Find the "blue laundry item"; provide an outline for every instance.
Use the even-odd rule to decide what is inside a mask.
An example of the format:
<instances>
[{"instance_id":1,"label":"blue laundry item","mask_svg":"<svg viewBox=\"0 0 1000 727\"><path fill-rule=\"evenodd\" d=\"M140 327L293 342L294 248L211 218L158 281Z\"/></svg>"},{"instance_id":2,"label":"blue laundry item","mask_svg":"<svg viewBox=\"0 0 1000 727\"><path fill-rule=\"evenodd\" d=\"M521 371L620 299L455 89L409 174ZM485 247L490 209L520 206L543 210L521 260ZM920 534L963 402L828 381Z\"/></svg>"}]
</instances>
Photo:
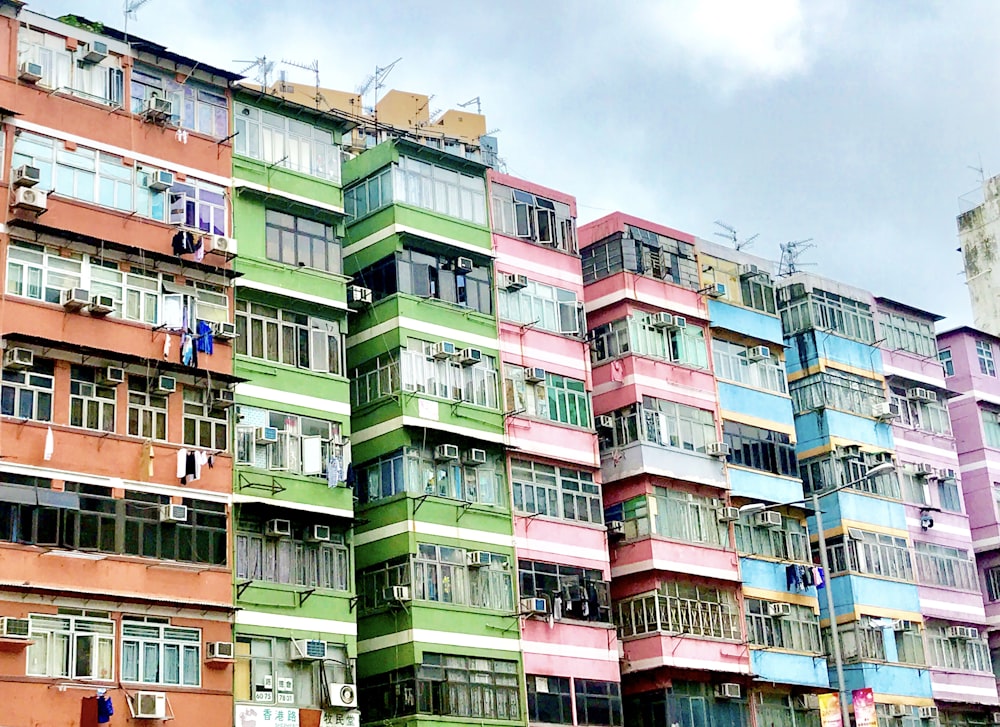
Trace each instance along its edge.
<instances>
[{"instance_id":1,"label":"blue laundry item","mask_svg":"<svg viewBox=\"0 0 1000 727\"><path fill-rule=\"evenodd\" d=\"M183 365L190 366L197 366L197 352L195 347L194 338L189 332L184 332L181 337L180 352L180 360Z\"/></svg>"},{"instance_id":2,"label":"blue laundry item","mask_svg":"<svg viewBox=\"0 0 1000 727\"><path fill-rule=\"evenodd\" d=\"M98 724L106 724L110 722L110 718L114 713L113 703L110 696L104 695L98 696L97 705L97 720Z\"/></svg>"},{"instance_id":3,"label":"blue laundry item","mask_svg":"<svg viewBox=\"0 0 1000 727\"><path fill-rule=\"evenodd\" d=\"M197 325L196 334L196 347L199 352L206 353L210 355L214 353L214 344L212 328L208 322L203 320L199 320Z\"/></svg>"}]
</instances>

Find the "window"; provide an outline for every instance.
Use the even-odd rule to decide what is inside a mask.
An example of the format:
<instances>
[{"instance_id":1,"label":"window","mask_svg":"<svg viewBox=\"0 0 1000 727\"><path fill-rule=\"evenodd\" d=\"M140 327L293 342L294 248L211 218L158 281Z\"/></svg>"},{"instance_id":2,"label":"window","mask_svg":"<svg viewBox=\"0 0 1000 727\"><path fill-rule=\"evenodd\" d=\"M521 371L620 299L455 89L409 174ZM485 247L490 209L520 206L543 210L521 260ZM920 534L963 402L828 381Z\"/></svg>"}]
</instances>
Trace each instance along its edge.
<instances>
[{"instance_id":1,"label":"window","mask_svg":"<svg viewBox=\"0 0 1000 727\"><path fill-rule=\"evenodd\" d=\"M719 509L723 503L717 499L655 486L653 495L642 495L608 508L605 515L608 520L624 520L626 539L634 539L652 534L657 536L717 546L728 546L728 525L719 522Z\"/></svg>"},{"instance_id":2,"label":"window","mask_svg":"<svg viewBox=\"0 0 1000 727\"><path fill-rule=\"evenodd\" d=\"M572 291L530 280L525 288L515 291L498 288L498 314L500 318L523 324L527 324L540 329L564 335L579 335L583 329L583 304Z\"/></svg>"},{"instance_id":3,"label":"window","mask_svg":"<svg viewBox=\"0 0 1000 727\"><path fill-rule=\"evenodd\" d=\"M128 380L128 435L164 441L167 439L167 395L156 393L151 380L140 376L129 375Z\"/></svg>"},{"instance_id":4,"label":"window","mask_svg":"<svg viewBox=\"0 0 1000 727\"><path fill-rule=\"evenodd\" d=\"M422 299L434 299L477 311L485 315L493 315L493 293L490 286L491 265L478 262L473 258L473 269L469 271L456 270L456 260L458 254L442 255L406 248L358 272L353 278L371 290L375 301L400 293L416 296Z\"/></svg>"},{"instance_id":5,"label":"window","mask_svg":"<svg viewBox=\"0 0 1000 727\"><path fill-rule=\"evenodd\" d=\"M993 355L992 346L990 342L982 339L976 339L976 351L981 373L989 376L996 377L996 370Z\"/></svg>"},{"instance_id":6,"label":"window","mask_svg":"<svg viewBox=\"0 0 1000 727\"><path fill-rule=\"evenodd\" d=\"M984 432L985 443L987 447L1000 449L1000 411L995 411L984 409L982 411L982 417Z\"/></svg>"},{"instance_id":7,"label":"window","mask_svg":"<svg viewBox=\"0 0 1000 727\"><path fill-rule=\"evenodd\" d=\"M334 531L329 542L313 542L308 536L312 523L305 524L295 521L292 537L275 538L264 535L264 522L248 518L240 518L236 540L236 578L241 579L345 591L349 590L350 578L349 556L343 534Z\"/></svg>"},{"instance_id":8,"label":"window","mask_svg":"<svg viewBox=\"0 0 1000 727\"><path fill-rule=\"evenodd\" d=\"M791 614L778 617L767 615L770 602L748 597L745 601L747 631L749 642L755 645L811 653L823 653L820 637L819 617L812 608L796 604L788 604L791 609Z\"/></svg>"},{"instance_id":9,"label":"window","mask_svg":"<svg viewBox=\"0 0 1000 727\"><path fill-rule=\"evenodd\" d=\"M945 511L962 513L962 500L958 484L954 480L940 479L937 484L938 500L940 508Z\"/></svg>"},{"instance_id":10,"label":"window","mask_svg":"<svg viewBox=\"0 0 1000 727\"><path fill-rule=\"evenodd\" d=\"M839 629L843 658L848 661L884 661L918 665L926 665L923 641L919 625L910 621L862 616L859 620L843 625ZM830 630L826 627L822 631L826 653L830 653ZM894 643L896 653L892 654L886 647L886 635L890 644Z\"/></svg>"},{"instance_id":11,"label":"window","mask_svg":"<svg viewBox=\"0 0 1000 727\"><path fill-rule=\"evenodd\" d=\"M33 676L114 681L113 661L115 624L109 618L93 618L81 616L30 614L29 621L32 641L27 650L27 676Z\"/></svg>"},{"instance_id":12,"label":"window","mask_svg":"<svg viewBox=\"0 0 1000 727\"><path fill-rule=\"evenodd\" d=\"M611 617L610 583L604 580L600 570L551 563L520 560L518 564L520 596L545 598L551 608L554 620L571 619L583 621L610 623Z\"/></svg>"},{"instance_id":13,"label":"window","mask_svg":"<svg viewBox=\"0 0 1000 727\"><path fill-rule=\"evenodd\" d=\"M228 414L226 408L214 406L211 400L213 393L209 390L184 386L183 395L184 414L183 421L184 435L183 440L185 445L214 449L224 451L228 449Z\"/></svg>"},{"instance_id":14,"label":"window","mask_svg":"<svg viewBox=\"0 0 1000 727\"><path fill-rule=\"evenodd\" d=\"M723 420L723 439L730 447L730 454L726 457L729 463L743 466L770 473L792 477L799 477L799 471L795 448L787 434L739 423Z\"/></svg>"},{"instance_id":15,"label":"window","mask_svg":"<svg viewBox=\"0 0 1000 727\"><path fill-rule=\"evenodd\" d=\"M323 708L328 704L327 691L332 684L354 683L354 675L344 645L331 642L326 642L327 656L325 660L303 660L292 658L297 655L291 639L241 635L236 638L236 664L234 670L234 699L264 705L272 704L302 707Z\"/></svg>"},{"instance_id":16,"label":"window","mask_svg":"<svg viewBox=\"0 0 1000 727\"><path fill-rule=\"evenodd\" d=\"M686 582L664 582L657 591L616 602L615 607L616 620L621 638L626 638L659 632L735 640L741 639L740 617L733 592Z\"/></svg>"},{"instance_id":17,"label":"window","mask_svg":"<svg viewBox=\"0 0 1000 727\"><path fill-rule=\"evenodd\" d=\"M555 374L547 373L546 390L548 401L548 416L552 421L590 429L593 425L590 409L590 403L589 396L584 387L584 382Z\"/></svg>"},{"instance_id":18,"label":"window","mask_svg":"<svg viewBox=\"0 0 1000 727\"><path fill-rule=\"evenodd\" d=\"M570 686L570 679L566 677L550 676L526 675L528 719L530 723L539 722L550 724L573 724L572 707L572 694Z\"/></svg>"},{"instance_id":19,"label":"window","mask_svg":"<svg viewBox=\"0 0 1000 727\"><path fill-rule=\"evenodd\" d=\"M822 373L810 375L790 383L789 387L793 405L797 414L827 407L871 418L874 404L885 401L885 391L880 381L844 372L828 370Z\"/></svg>"},{"instance_id":20,"label":"window","mask_svg":"<svg viewBox=\"0 0 1000 727\"><path fill-rule=\"evenodd\" d=\"M169 189L169 223L215 235L226 235L226 212L227 204L224 188L190 179L184 183L176 183Z\"/></svg>"},{"instance_id":21,"label":"window","mask_svg":"<svg viewBox=\"0 0 1000 727\"><path fill-rule=\"evenodd\" d=\"M393 190L392 186L393 174L393 167L388 167L344 191L344 200L347 217L351 221L361 218L393 202Z\"/></svg>"},{"instance_id":22,"label":"window","mask_svg":"<svg viewBox=\"0 0 1000 727\"><path fill-rule=\"evenodd\" d=\"M828 539L827 546L832 573L843 573L849 571L880 577L911 581L914 577L911 556L905 538L884 534L852 529L860 538L838 536Z\"/></svg>"},{"instance_id":23,"label":"window","mask_svg":"<svg viewBox=\"0 0 1000 727\"><path fill-rule=\"evenodd\" d=\"M699 276L694 244L690 243L628 225L626 233L617 233L584 249L581 253L584 283L590 283L621 271L626 271L670 282L692 290L699 289Z\"/></svg>"},{"instance_id":24,"label":"window","mask_svg":"<svg viewBox=\"0 0 1000 727\"><path fill-rule=\"evenodd\" d=\"M223 89L201 83L188 77L182 83L151 66L138 65L133 68L130 94L132 113L141 113L150 99L156 97L166 98L172 102L171 122L187 129L218 138L229 136L229 120L228 100Z\"/></svg>"},{"instance_id":25,"label":"window","mask_svg":"<svg viewBox=\"0 0 1000 727\"><path fill-rule=\"evenodd\" d=\"M235 464L254 467L259 469L325 477L331 462L338 467L342 464L343 452L340 423L242 405L238 409L241 419L236 432L236 457ZM257 443L256 430L261 427L270 427L277 430L278 440L274 443Z\"/></svg>"},{"instance_id":26,"label":"window","mask_svg":"<svg viewBox=\"0 0 1000 727\"><path fill-rule=\"evenodd\" d=\"M938 351L938 357L944 371L944 375L947 377L954 376L955 372L951 349L947 348Z\"/></svg>"},{"instance_id":27,"label":"window","mask_svg":"<svg viewBox=\"0 0 1000 727\"><path fill-rule=\"evenodd\" d=\"M62 508L78 508L79 504L73 495L51 491L51 480L21 476L11 473L4 473L4 484L0 486L0 541L34 545L57 546L61 543Z\"/></svg>"},{"instance_id":28,"label":"window","mask_svg":"<svg viewBox=\"0 0 1000 727\"><path fill-rule=\"evenodd\" d=\"M740 287L744 306L775 315L775 294L772 279L768 273L760 273L756 275L740 276Z\"/></svg>"},{"instance_id":29,"label":"window","mask_svg":"<svg viewBox=\"0 0 1000 727\"><path fill-rule=\"evenodd\" d=\"M571 210L568 204L551 200L540 196L495 183L492 187L493 230L511 237L528 240L572 254L576 253L575 220L571 215Z\"/></svg>"},{"instance_id":30,"label":"window","mask_svg":"<svg viewBox=\"0 0 1000 727\"><path fill-rule=\"evenodd\" d=\"M736 549L743 555L768 557L786 561L811 564L812 560L807 529L799 519L782 516L781 528L760 527L756 526L752 514L745 514L735 524Z\"/></svg>"},{"instance_id":31,"label":"window","mask_svg":"<svg viewBox=\"0 0 1000 727\"><path fill-rule=\"evenodd\" d=\"M601 492L600 486L593 481L593 475L588 472L544 464L527 460L511 459L511 483L515 508L520 512L543 515L551 517L599 524L603 522Z\"/></svg>"},{"instance_id":32,"label":"window","mask_svg":"<svg viewBox=\"0 0 1000 727\"><path fill-rule=\"evenodd\" d=\"M786 375L784 362L775 358L765 358L758 360L751 360L749 346L713 337L712 346L714 367L717 378L782 394L787 393Z\"/></svg>"},{"instance_id":33,"label":"window","mask_svg":"<svg viewBox=\"0 0 1000 727\"><path fill-rule=\"evenodd\" d=\"M333 226L269 208L266 212L266 254L269 259L286 264L312 268L336 274L341 273L341 245Z\"/></svg>"},{"instance_id":34,"label":"window","mask_svg":"<svg viewBox=\"0 0 1000 727\"><path fill-rule=\"evenodd\" d=\"M825 329L863 343L871 343L875 340L873 316L870 305L836 294L814 288L811 295L813 323L816 328Z\"/></svg>"},{"instance_id":35,"label":"window","mask_svg":"<svg viewBox=\"0 0 1000 727\"><path fill-rule=\"evenodd\" d=\"M65 38L20 26L18 34L18 64L32 61L42 66L42 79L40 85L53 89L57 89L90 101L120 107L123 103L123 78L119 56L110 53L98 63L83 62L82 57L88 50L86 44L81 44L76 51L67 50Z\"/></svg>"},{"instance_id":36,"label":"window","mask_svg":"<svg viewBox=\"0 0 1000 727\"><path fill-rule=\"evenodd\" d=\"M430 714L483 719L516 721L521 719L520 713L518 663L510 660L437 654L424 652L422 664L369 677L359 681L359 701L365 705L370 719L376 721L414 714Z\"/></svg>"},{"instance_id":37,"label":"window","mask_svg":"<svg viewBox=\"0 0 1000 727\"><path fill-rule=\"evenodd\" d=\"M979 588L976 564L967 551L951 547L924 542L914 542L915 556L918 579L921 584L953 588L977 593Z\"/></svg>"},{"instance_id":38,"label":"window","mask_svg":"<svg viewBox=\"0 0 1000 727\"><path fill-rule=\"evenodd\" d=\"M122 657L121 678L123 682L188 686L200 686L201 650L201 629L174 627L170 625L150 622L125 616L122 622Z\"/></svg>"},{"instance_id":39,"label":"window","mask_svg":"<svg viewBox=\"0 0 1000 727\"><path fill-rule=\"evenodd\" d=\"M623 723L622 707L619 683L581 679L574 679L578 725L596 725L620 727Z\"/></svg>"},{"instance_id":40,"label":"window","mask_svg":"<svg viewBox=\"0 0 1000 727\"><path fill-rule=\"evenodd\" d=\"M757 693L755 700L756 724L769 727L821 727L819 709L803 710L797 700L797 695L788 695ZM892 725L888 727L902 727L897 725Z\"/></svg>"},{"instance_id":41,"label":"window","mask_svg":"<svg viewBox=\"0 0 1000 727\"><path fill-rule=\"evenodd\" d=\"M897 387L890 387L890 401L893 406L896 417L894 424L926 432L948 436L952 433L949 413L947 407L935 402L907 399L905 388Z\"/></svg>"},{"instance_id":42,"label":"window","mask_svg":"<svg viewBox=\"0 0 1000 727\"><path fill-rule=\"evenodd\" d=\"M986 569L984 573L987 587L987 593L989 601L994 602L1000 600L1000 566L994 566Z\"/></svg>"},{"instance_id":43,"label":"window","mask_svg":"<svg viewBox=\"0 0 1000 727\"><path fill-rule=\"evenodd\" d=\"M879 319L882 337L886 339L886 347L895 350L904 350L922 357L929 358L934 357L936 350L936 339L934 333L933 325L925 321L890 312L879 311Z\"/></svg>"},{"instance_id":44,"label":"window","mask_svg":"<svg viewBox=\"0 0 1000 727\"><path fill-rule=\"evenodd\" d=\"M344 339L339 322L318 318L253 302L238 300L236 304L236 324L237 328L236 353L271 362L284 364L323 373L344 375Z\"/></svg>"},{"instance_id":45,"label":"window","mask_svg":"<svg viewBox=\"0 0 1000 727\"><path fill-rule=\"evenodd\" d=\"M718 441L712 412L645 396L641 405L631 405L609 413L615 420L612 430L599 432L599 441L602 449L621 447L641 438L644 442L691 451L704 452L706 443Z\"/></svg>"},{"instance_id":46,"label":"window","mask_svg":"<svg viewBox=\"0 0 1000 727\"><path fill-rule=\"evenodd\" d=\"M0 415L43 421L52 421L52 404L54 385L54 361L41 359L36 356L31 369L21 370L5 367L2 372L2 385L0 385Z\"/></svg>"},{"instance_id":47,"label":"window","mask_svg":"<svg viewBox=\"0 0 1000 727\"><path fill-rule=\"evenodd\" d=\"M665 697L657 695L650 699L644 694L629 697L630 713L634 710L646 717L645 725L660 724L681 727L745 727L751 723L747 700L718 699L714 695L712 684L703 682L686 682L674 679L665 691ZM819 727L818 719L814 724L797 723L797 727ZM768 721L767 727L779 727L780 723L772 726Z\"/></svg>"},{"instance_id":48,"label":"window","mask_svg":"<svg viewBox=\"0 0 1000 727\"><path fill-rule=\"evenodd\" d=\"M596 327L590 332L594 340L592 358L595 364L630 353L637 355L660 359L683 365L708 369L707 350L703 329L693 325L669 329L657 327L652 314L638 314Z\"/></svg>"},{"instance_id":49,"label":"window","mask_svg":"<svg viewBox=\"0 0 1000 727\"><path fill-rule=\"evenodd\" d=\"M898 475L896 471L889 471L868 477L868 471L885 461L884 455L870 452L856 452L838 451L836 456L815 457L800 462L800 471L806 494L847 483L853 483L850 489L860 492L893 499L902 499Z\"/></svg>"},{"instance_id":50,"label":"window","mask_svg":"<svg viewBox=\"0 0 1000 727\"><path fill-rule=\"evenodd\" d=\"M398 164L393 167L395 201L464 220L477 225L486 225L486 208L485 181L482 176L472 176L420 161L411 157L400 156Z\"/></svg>"},{"instance_id":51,"label":"window","mask_svg":"<svg viewBox=\"0 0 1000 727\"><path fill-rule=\"evenodd\" d=\"M425 448L408 447L357 466L360 503L365 503L393 497L405 492L415 496L429 495L504 508L506 503L502 479L497 473L497 460L494 453L488 452L486 464L465 464L462 459L444 460L437 458L432 444Z\"/></svg>"},{"instance_id":52,"label":"window","mask_svg":"<svg viewBox=\"0 0 1000 727\"><path fill-rule=\"evenodd\" d=\"M325 179L339 184L341 179L340 150L331 131L301 120L285 117L236 102L234 112L235 128L234 153L243 155L295 171Z\"/></svg>"},{"instance_id":53,"label":"window","mask_svg":"<svg viewBox=\"0 0 1000 727\"><path fill-rule=\"evenodd\" d=\"M55 249L14 240L9 247L7 290L10 294L50 303L59 303L62 290L81 286L83 262L81 256L70 253L61 254Z\"/></svg>"},{"instance_id":54,"label":"window","mask_svg":"<svg viewBox=\"0 0 1000 727\"><path fill-rule=\"evenodd\" d=\"M115 412L116 388L112 386L104 386L100 384L98 373L94 368L76 365L72 365L70 379L70 422L72 426L83 427L94 430L111 432L115 431Z\"/></svg>"}]
</instances>

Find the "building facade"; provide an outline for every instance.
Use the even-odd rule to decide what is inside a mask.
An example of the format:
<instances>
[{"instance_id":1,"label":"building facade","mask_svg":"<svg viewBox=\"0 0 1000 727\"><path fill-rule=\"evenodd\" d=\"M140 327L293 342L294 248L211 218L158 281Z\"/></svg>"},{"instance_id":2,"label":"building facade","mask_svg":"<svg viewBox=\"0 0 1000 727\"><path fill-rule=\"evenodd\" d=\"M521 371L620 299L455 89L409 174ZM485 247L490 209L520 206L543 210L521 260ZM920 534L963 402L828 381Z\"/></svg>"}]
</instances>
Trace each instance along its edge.
<instances>
[{"instance_id":1,"label":"building facade","mask_svg":"<svg viewBox=\"0 0 1000 727\"><path fill-rule=\"evenodd\" d=\"M994 177L983 182L981 193L976 203L964 211L957 219L958 234L975 325L979 329L992 335L1000 335L1000 297L997 293L1000 288L1000 267L996 265L998 238L1000 231L1000 177Z\"/></svg>"}]
</instances>

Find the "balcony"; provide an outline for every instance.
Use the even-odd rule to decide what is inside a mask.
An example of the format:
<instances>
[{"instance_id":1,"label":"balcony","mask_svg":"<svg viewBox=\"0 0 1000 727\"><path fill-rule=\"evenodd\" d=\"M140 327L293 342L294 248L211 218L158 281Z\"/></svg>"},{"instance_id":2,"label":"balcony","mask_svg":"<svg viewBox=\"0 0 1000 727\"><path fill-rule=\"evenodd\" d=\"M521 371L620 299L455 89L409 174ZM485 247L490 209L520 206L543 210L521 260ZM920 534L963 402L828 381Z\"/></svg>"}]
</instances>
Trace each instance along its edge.
<instances>
[{"instance_id":1,"label":"balcony","mask_svg":"<svg viewBox=\"0 0 1000 727\"><path fill-rule=\"evenodd\" d=\"M601 453L602 481L608 483L640 475L668 478L712 486L722 489L728 488L723 459L696 452L662 446L640 441L634 441L612 451L606 451Z\"/></svg>"}]
</instances>

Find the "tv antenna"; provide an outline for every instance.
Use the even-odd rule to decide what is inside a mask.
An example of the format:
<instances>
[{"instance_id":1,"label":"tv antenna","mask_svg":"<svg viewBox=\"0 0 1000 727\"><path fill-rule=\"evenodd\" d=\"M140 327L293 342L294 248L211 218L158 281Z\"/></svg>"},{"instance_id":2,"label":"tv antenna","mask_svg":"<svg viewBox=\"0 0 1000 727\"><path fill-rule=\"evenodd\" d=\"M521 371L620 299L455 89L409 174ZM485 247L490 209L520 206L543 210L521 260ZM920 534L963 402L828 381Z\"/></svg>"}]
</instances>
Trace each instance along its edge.
<instances>
[{"instance_id":1,"label":"tv antenna","mask_svg":"<svg viewBox=\"0 0 1000 727\"><path fill-rule=\"evenodd\" d=\"M391 70L402 60L401 56L394 61L386 66L376 66L374 74L370 75L362 84L357 87L357 93L361 97L362 105L362 110L369 113L374 113L378 100L378 93L380 89L384 87L384 83ZM364 102L364 97L370 90L374 90L374 101L370 107L365 107Z\"/></svg>"},{"instance_id":2,"label":"tv antenna","mask_svg":"<svg viewBox=\"0 0 1000 727\"><path fill-rule=\"evenodd\" d=\"M249 71L255 71L253 78L260 83L262 91L266 91L268 87L268 78L273 71L275 65L273 61L269 61L265 55L252 60L233 60L234 63L249 64L239 71L239 75L245 76Z\"/></svg>"},{"instance_id":3,"label":"tv antenna","mask_svg":"<svg viewBox=\"0 0 1000 727\"><path fill-rule=\"evenodd\" d=\"M476 112L478 115L482 115L481 106L481 100L479 96L457 105L461 108L467 108L474 104L476 108Z\"/></svg>"},{"instance_id":4,"label":"tv antenna","mask_svg":"<svg viewBox=\"0 0 1000 727\"><path fill-rule=\"evenodd\" d=\"M791 241L780 244L781 256L779 263L778 273L779 277L785 277L800 271L801 266L812 265L816 263L803 263L798 260L806 250L817 247L812 242L813 238L809 238L803 240Z\"/></svg>"},{"instance_id":5,"label":"tv antenna","mask_svg":"<svg viewBox=\"0 0 1000 727\"><path fill-rule=\"evenodd\" d=\"M736 251L740 251L744 248L749 248L759 236L759 232L740 241L737 232L736 228L720 220L717 220L713 223L724 231L712 233L718 236L722 237L731 243Z\"/></svg>"},{"instance_id":6,"label":"tv antenna","mask_svg":"<svg viewBox=\"0 0 1000 727\"><path fill-rule=\"evenodd\" d=\"M127 45L128 41L128 22L130 18L135 19L137 18L137 10L150 1L151 0L124 0L123 6L124 22L123 34Z\"/></svg>"},{"instance_id":7,"label":"tv antenna","mask_svg":"<svg viewBox=\"0 0 1000 727\"><path fill-rule=\"evenodd\" d=\"M315 60L308 64L299 62L282 59L281 63L291 66L310 71L314 74L315 82L315 91L314 102L318 110L323 99L320 90L320 84L319 61Z\"/></svg>"},{"instance_id":8,"label":"tv antenna","mask_svg":"<svg viewBox=\"0 0 1000 727\"><path fill-rule=\"evenodd\" d=\"M986 179L985 174L984 166L983 166L981 154L979 156L979 165L975 166L967 165L970 170L976 171L979 175L981 184L985 184Z\"/></svg>"}]
</instances>

